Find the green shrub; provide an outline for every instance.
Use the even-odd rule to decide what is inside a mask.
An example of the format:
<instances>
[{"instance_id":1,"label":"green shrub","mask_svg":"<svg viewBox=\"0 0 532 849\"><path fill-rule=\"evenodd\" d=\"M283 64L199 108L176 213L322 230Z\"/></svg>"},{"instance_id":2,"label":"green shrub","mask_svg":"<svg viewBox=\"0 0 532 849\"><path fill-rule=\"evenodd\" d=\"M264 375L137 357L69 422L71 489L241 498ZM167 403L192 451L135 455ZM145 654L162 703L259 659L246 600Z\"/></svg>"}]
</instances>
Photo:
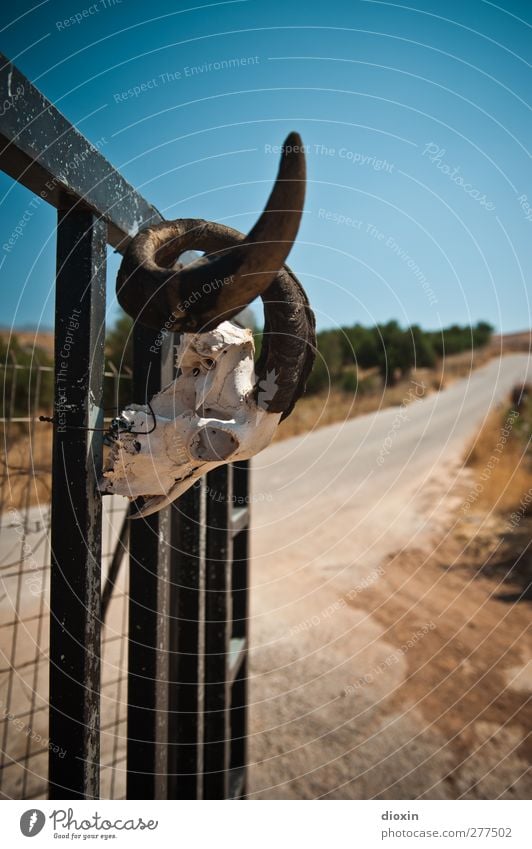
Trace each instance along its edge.
<instances>
[{"instance_id":1,"label":"green shrub","mask_svg":"<svg viewBox=\"0 0 532 849\"><path fill-rule=\"evenodd\" d=\"M362 390L353 373L353 367L368 369L377 367L384 384L392 385L399 377L404 377L413 368L434 368L438 358L485 346L490 341L493 329L487 322L478 322L474 327L453 325L438 331L424 331L417 324L403 330L397 321L393 320L386 323L367 328L359 324L337 330L320 331L317 338L318 353L313 371L307 384L307 392L312 394L336 385L349 392Z\"/></svg>"},{"instance_id":2,"label":"green shrub","mask_svg":"<svg viewBox=\"0 0 532 849\"><path fill-rule=\"evenodd\" d=\"M356 394L359 389L359 380L356 371L349 370L343 373L340 383L341 389L345 392L351 394Z\"/></svg>"}]
</instances>

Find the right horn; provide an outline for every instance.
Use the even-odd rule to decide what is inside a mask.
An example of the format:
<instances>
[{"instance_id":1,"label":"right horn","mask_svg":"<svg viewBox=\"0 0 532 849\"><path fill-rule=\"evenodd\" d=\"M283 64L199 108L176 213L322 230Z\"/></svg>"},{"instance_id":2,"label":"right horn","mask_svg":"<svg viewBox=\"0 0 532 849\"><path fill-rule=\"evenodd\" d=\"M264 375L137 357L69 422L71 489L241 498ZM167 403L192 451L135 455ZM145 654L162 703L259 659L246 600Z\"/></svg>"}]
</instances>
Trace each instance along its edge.
<instances>
[{"instance_id":1,"label":"right horn","mask_svg":"<svg viewBox=\"0 0 532 849\"><path fill-rule=\"evenodd\" d=\"M237 314L257 296L265 293L280 271L296 237L304 204L306 173L303 143L298 133L291 133L285 141L277 178L265 209L247 237L223 225L195 219L177 219L146 228L134 237L126 250L117 278L117 298L126 312L141 323L159 330L195 332L205 332ZM192 249L205 251L205 256L191 264L177 269L172 267L182 252Z\"/></svg>"}]
</instances>

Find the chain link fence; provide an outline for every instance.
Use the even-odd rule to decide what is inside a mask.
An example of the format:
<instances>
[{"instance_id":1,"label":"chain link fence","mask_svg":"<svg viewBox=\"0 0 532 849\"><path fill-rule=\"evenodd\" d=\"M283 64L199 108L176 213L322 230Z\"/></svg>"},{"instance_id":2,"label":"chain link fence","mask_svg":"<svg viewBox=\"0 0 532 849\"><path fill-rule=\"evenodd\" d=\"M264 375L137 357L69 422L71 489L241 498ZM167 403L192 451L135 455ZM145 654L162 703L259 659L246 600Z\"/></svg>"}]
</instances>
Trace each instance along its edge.
<instances>
[{"instance_id":1,"label":"chain link fence","mask_svg":"<svg viewBox=\"0 0 532 849\"><path fill-rule=\"evenodd\" d=\"M52 426L39 421L39 414L49 414L52 402L53 366L41 363L36 356L24 356L11 350L0 365L0 377L2 386L0 479L0 798L21 799L47 798L48 752L52 747L62 757L61 741L50 740L48 734L49 610ZM128 590L126 504L122 498L104 499L102 576L102 615L101 750L101 798L121 798L125 796L127 681ZM132 375L119 371L109 362L105 371L106 399L127 399ZM110 421L114 410L110 408L107 415Z\"/></svg>"}]
</instances>

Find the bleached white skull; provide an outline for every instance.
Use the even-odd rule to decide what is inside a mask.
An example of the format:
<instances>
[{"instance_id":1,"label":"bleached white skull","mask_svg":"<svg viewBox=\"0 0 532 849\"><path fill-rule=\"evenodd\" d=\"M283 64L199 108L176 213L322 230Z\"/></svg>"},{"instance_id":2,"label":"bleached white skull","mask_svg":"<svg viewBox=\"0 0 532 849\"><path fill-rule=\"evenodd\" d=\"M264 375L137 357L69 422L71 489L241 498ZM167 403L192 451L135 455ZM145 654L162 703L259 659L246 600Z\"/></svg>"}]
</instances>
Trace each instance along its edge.
<instances>
[{"instance_id":1,"label":"bleached white skull","mask_svg":"<svg viewBox=\"0 0 532 849\"><path fill-rule=\"evenodd\" d=\"M158 510L181 495L201 476L222 463L248 459L271 443L282 413L267 413L264 402L275 389L274 375L270 375L270 382L255 396L254 342L252 332L225 321L214 330L204 334L183 334L176 350L177 378L152 398L150 405L132 405L123 411L104 475L103 492L119 494L134 499L142 497L146 500L138 513L145 516Z\"/></svg>"},{"instance_id":2,"label":"bleached white skull","mask_svg":"<svg viewBox=\"0 0 532 849\"><path fill-rule=\"evenodd\" d=\"M305 293L293 273L283 264L297 232L304 202L305 171L303 145L298 135L292 133L285 142L278 178L263 214L248 236L223 225L197 220L177 220L146 228L133 239L124 256L116 284L119 303L138 321L161 330L183 332L177 350L178 377L144 405L131 405L120 415L100 491L135 498L141 516L156 512L186 491L199 477L222 463L251 458L269 444L281 419L289 415L304 386L313 363L315 347L315 323ZM261 355L255 366L252 332L236 326L229 321L259 294L264 302L265 322ZM206 256L188 266L176 265L176 259L189 249L205 250Z\"/></svg>"}]
</instances>

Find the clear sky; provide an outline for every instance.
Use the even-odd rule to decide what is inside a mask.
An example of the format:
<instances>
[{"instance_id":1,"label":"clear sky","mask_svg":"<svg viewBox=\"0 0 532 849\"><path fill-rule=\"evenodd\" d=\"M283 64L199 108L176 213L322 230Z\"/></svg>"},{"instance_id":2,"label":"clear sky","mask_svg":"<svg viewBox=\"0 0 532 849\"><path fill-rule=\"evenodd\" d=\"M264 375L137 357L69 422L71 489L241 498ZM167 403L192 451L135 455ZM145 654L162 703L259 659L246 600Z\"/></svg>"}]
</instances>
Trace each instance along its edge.
<instances>
[{"instance_id":1,"label":"clear sky","mask_svg":"<svg viewBox=\"0 0 532 849\"><path fill-rule=\"evenodd\" d=\"M532 263L531 71L532 53L532 4L510 0L500 2L412 0L412 5L362 0L287 2L283 0L233 0L219 3L124 0L46 0L36 3L1 4L2 49L165 217L204 217L249 229L267 197L279 162L273 150L291 129L299 131L307 147L308 187L305 217L289 261L308 291L320 328L397 319L403 324L418 323L427 328L486 319L505 332L528 328L531 323L529 298ZM2 247L28 208L32 195L1 174L1 325L52 325L55 211L44 202L34 210L13 250ZM109 319L117 315L113 283L119 257L109 256Z\"/></svg>"}]
</instances>

